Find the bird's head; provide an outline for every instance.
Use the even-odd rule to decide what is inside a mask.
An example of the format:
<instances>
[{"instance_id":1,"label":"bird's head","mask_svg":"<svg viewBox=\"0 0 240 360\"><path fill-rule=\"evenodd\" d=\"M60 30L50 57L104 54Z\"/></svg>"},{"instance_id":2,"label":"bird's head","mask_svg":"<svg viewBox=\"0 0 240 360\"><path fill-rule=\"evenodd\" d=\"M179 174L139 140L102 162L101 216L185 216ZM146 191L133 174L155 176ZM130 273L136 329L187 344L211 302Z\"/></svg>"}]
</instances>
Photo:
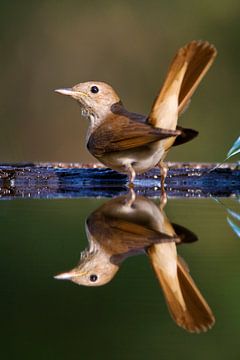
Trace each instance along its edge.
<instances>
[{"instance_id":1,"label":"bird's head","mask_svg":"<svg viewBox=\"0 0 240 360\"><path fill-rule=\"evenodd\" d=\"M79 285L90 286L100 286L105 284L109 282L115 275L119 268L119 267L111 262L109 257L99 251L92 253L87 250L82 252L80 261L79 265L68 272L62 273L53 277L56 279L65 280L69 280Z\"/></svg>"},{"instance_id":2,"label":"bird's head","mask_svg":"<svg viewBox=\"0 0 240 360\"><path fill-rule=\"evenodd\" d=\"M119 96L116 93L111 86L103 82L90 81L88 82L80 83L76 85L71 88L56 89L55 92L65 95L71 96L74 99L78 101L82 108L82 112L83 116L90 117L98 119L105 118L109 114L111 110L111 106L116 103L120 102Z\"/></svg>"}]
</instances>

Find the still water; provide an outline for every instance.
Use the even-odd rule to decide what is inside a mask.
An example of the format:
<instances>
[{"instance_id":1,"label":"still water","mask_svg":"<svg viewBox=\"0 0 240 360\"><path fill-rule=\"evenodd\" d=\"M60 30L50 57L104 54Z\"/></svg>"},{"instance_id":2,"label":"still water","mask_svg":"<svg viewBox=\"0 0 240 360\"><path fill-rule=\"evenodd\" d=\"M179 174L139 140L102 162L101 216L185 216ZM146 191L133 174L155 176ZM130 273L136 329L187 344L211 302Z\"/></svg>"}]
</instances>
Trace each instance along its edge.
<instances>
[{"instance_id":1,"label":"still water","mask_svg":"<svg viewBox=\"0 0 240 360\"><path fill-rule=\"evenodd\" d=\"M138 214L128 222L136 224L134 230L128 227L127 218L121 219L121 224L111 223L111 232L106 228L109 224L109 218L101 218L102 209L110 209L115 199L103 207L110 200L104 199L25 200L4 201L0 202L1 241L1 311L2 329L0 353L7 359L147 359L204 359L240 359L239 341L240 327L240 287L239 283L240 271L240 240L227 222L227 208L239 213L239 204L237 199L220 199L224 206L211 199L169 199L164 209L159 208L159 200L141 198L143 202L142 211L148 212L149 219L145 219ZM181 242L177 246L177 251L183 260L182 265L189 268L191 276L200 292L209 316L208 322L215 317L216 321L212 328L199 334L191 334L176 324L169 311L150 255L133 256L139 253L160 246L175 247L175 242ZM109 243L105 248L106 252L116 255L120 246L122 253L132 256L115 261L117 267L107 279L107 284L102 286L81 286L68 280L61 281L54 279L55 275L75 268L79 261L80 253L87 248L90 235L102 245L106 237L116 237L116 231L123 232L117 250ZM125 204L133 207L135 211L138 207L136 198ZM121 243L126 237L126 231L134 235L125 245ZM179 224L177 236L173 236L171 228L178 229L171 224ZM115 209L114 218L119 220L119 211ZM161 241L157 240L156 232L161 233ZM137 237L137 251L132 249ZM89 260L85 252L81 261ZM84 223L88 219L86 229Z\"/></svg>"}]
</instances>

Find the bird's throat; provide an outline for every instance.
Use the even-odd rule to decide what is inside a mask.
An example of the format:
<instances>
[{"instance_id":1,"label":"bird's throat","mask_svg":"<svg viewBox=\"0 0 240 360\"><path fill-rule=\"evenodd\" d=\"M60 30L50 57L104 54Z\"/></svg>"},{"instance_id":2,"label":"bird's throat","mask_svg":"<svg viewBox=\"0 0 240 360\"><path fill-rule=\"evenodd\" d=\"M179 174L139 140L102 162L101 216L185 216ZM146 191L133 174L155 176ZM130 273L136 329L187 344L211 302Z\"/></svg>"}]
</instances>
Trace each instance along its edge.
<instances>
[{"instance_id":1,"label":"bird's throat","mask_svg":"<svg viewBox=\"0 0 240 360\"><path fill-rule=\"evenodd\" d=\"M88 115L84 117L87 117L89 121L89 125L86 139L86 143L87 143L91 135L97 128L102 122L103 121L98 115L88 112Z\"/></svg>"}]
</instances>

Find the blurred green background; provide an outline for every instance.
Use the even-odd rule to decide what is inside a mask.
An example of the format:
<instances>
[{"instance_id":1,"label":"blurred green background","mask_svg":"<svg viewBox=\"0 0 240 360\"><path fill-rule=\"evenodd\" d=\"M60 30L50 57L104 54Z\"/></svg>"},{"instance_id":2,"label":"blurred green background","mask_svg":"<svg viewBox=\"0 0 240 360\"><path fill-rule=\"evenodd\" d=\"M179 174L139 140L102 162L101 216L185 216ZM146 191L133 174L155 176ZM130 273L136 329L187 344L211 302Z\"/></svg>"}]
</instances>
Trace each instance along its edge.
<instances>
[{"instance_id":1,"label":"blurred green background","mask_svg":"<svg viewBox=\"0 0 240 360\"><path fill-rule=\"evenodd\" d=\"M0 161L93 161L84 146L84 136L87 126L87 120L80 118L79 106L68 98L54 94L53 89L66 86L89 80L101 80L110 83L120 95L125 105L129 110L147 114L165 76L169 63L178 48L193 39L205 39L213 43L218 49L217 60L195 94L190 107L180 120L181 125L195 128L200 131L200 137L185 146L173 150L167 159L179 161L221 161L225 156L226 152L239 133L238 107L240 48L239 38L240 24L239 18L240 8L240 0L200 1L94 1L88 2L79 0L57 1L13 1L0 0L0 64L1 72L0 105L1 130L0 137Z\"/></svg>"}]
</instances>

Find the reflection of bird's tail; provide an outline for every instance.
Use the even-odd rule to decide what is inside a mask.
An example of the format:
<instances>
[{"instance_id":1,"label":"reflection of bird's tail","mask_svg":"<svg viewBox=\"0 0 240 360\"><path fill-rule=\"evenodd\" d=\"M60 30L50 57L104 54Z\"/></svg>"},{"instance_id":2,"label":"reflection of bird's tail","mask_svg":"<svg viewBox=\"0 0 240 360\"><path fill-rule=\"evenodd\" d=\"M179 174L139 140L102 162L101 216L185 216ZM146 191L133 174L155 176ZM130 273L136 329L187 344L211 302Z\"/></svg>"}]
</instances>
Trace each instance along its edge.
<instances>
[{"instance_id":1,"label":"reflection of bird's tail","mask_svg":"<svg viewBox=\"0 0 240 360\"><path fill-rule=\"evenodd\" d=\"M207 42L199 41L192 41L178 51L171 64L162 88L153 105L149 118L149 122L154 126L164 128L175 129L177 122L178 113L181 113L187 106L192 95L203 77L211 65L216 55L216 50L212 45Z\"/></svg>"},{"instance_id":2,"label":"reflection of bird's tail","mask_svg":"<svg viewBox=\"0 0 240 360\"><path fill-rule=\"evenodd\" d=\"M183 260L176 254L176 245L172 243L170 244L160 244L154 245L150 248L148 253L154 270L161 286L170 312L173 318L178 325L190 332L197 332L206 331L211 328L215 321L214 316L207 303L196 286L190 275L187 267Z\"/></svg>"}]
</instances>

